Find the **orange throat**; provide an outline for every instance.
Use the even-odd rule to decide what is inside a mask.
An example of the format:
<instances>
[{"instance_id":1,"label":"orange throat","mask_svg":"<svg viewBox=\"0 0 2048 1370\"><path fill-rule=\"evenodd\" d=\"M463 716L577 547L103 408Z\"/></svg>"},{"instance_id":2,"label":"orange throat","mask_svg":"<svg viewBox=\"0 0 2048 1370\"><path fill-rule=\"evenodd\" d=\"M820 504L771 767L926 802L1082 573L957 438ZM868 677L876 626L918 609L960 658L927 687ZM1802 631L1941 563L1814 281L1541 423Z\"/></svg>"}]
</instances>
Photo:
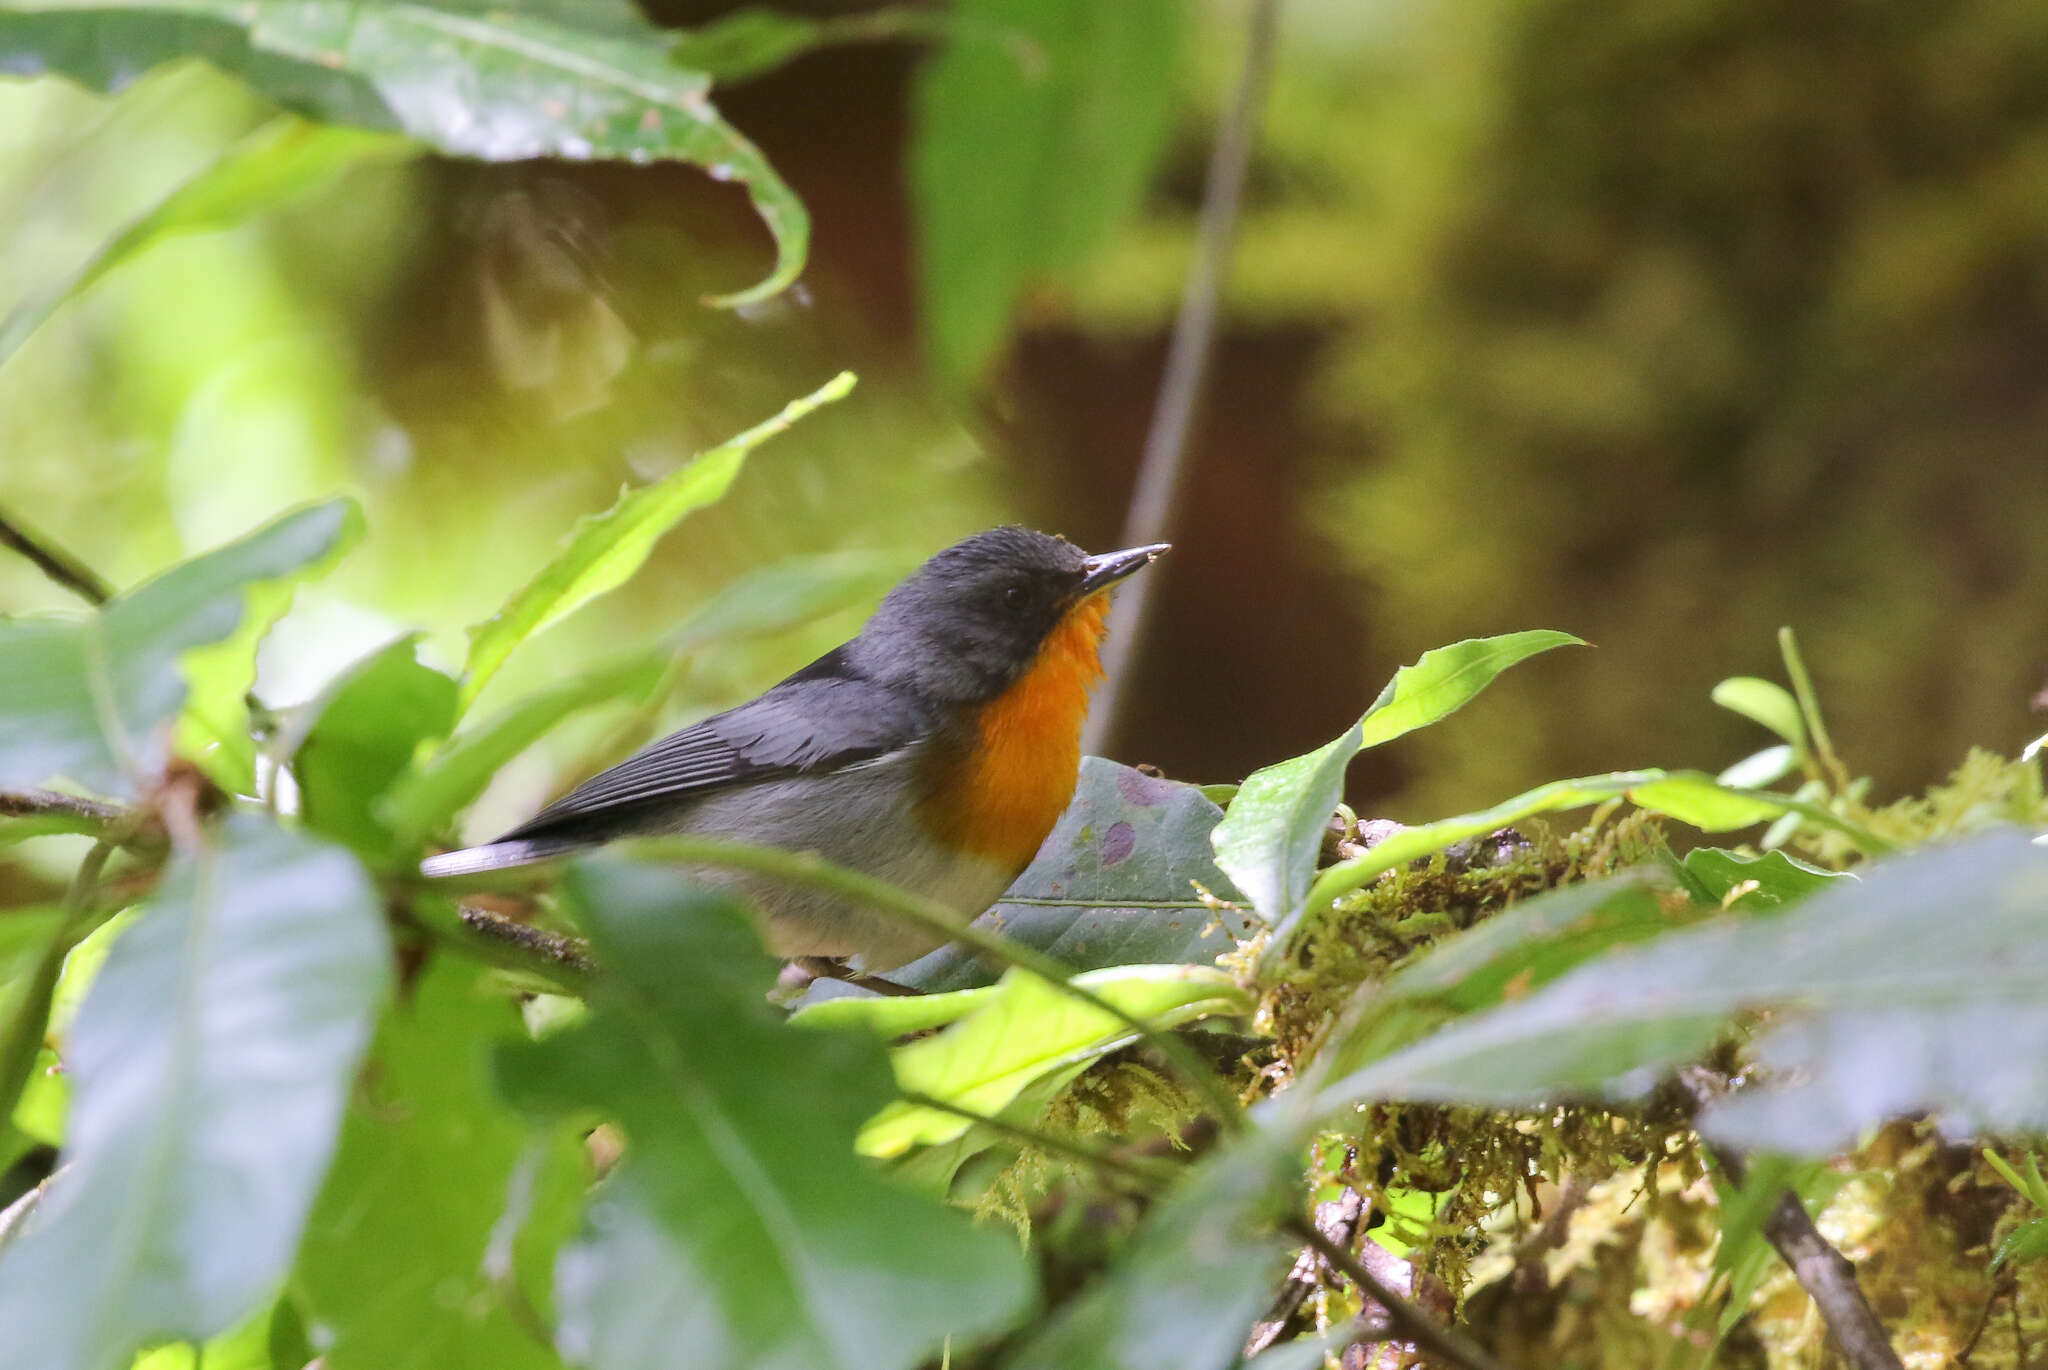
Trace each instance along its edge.
<instances>
[{"instance_id":1,"label":"orange throat","mask_svg":"<svg viewBox=\"0 0 2048 1370\"><path fill-rule=\"evenodd\" d=\"M1104 675L1098 652L1105 633L1109 594L1102 592L1076 605L1045 639L1035 660L1009 688L981 708L970 729L935 755L937 780L918 807L923 825L944 844L1019 873L1029 863L1074 795L1080 757L1080 737L1091 687Z\"/></svg>"}]
</instances>

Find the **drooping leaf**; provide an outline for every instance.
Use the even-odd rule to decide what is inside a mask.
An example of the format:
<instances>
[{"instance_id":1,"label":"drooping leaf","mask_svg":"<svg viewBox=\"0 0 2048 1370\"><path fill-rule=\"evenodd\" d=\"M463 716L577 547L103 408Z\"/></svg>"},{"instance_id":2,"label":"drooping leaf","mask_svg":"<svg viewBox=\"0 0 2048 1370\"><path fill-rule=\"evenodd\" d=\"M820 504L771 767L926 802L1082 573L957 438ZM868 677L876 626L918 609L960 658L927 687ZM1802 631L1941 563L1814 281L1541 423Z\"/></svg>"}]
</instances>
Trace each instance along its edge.
<instances>
[{"instance_id":1,"label":"drooping leaf","mask_svg":"<svg viewBox=\"0 0 2048 1370\"><path fill-rule=\"evenodd\" d=\"M643 653L565 680L520 700L486 722L463 733L424 764L400 777L377 806L379 815L405 845L416 844L440 829L473 802L503 766L573 713L615 700L639 701L653 690L663 671L663 658L658 653Z\"/></svg>"},{"instance_id":2,"label":"drooping leaf","mask_svg":"<svg viewBox=\"0 0 2048 1370\"><path fill-rule=\"evenodd\" d=\"M416 660L416 637L406 637L366 657L348 670L318 699L306 706L307 727L291 754L293 772L300 788L302 817L310 829L344 842L372 861L387 862L402 851L376 813L377 801L410 766L419 743L445 735L455 719L456 682Z\"/></svg>"},{"instance_id":3,"label":"drooping leaf","mask_svg":"<svg viewBox=\"0 0 2048 1370\"><path fill-rule=\"evenodd\" d=\"M953 27L943 12L910 6L887 6L819 19L763 8L743 7L678 37L671 48L671 61L704 73L720 84L747 80L779 67L796 58L829 45L904 37L939 37Z\"/></svg>"},{"instance_id":4,"label":"drooping leaf","mask_svg":"<svg viewBox=\"0 0 2048 1370\"><path fill-rule=\"evenodd\" d=\"M986 1115L1000 1114L1033 1080L1099 1058L1134 1042L1138 1035L1120 1020L1032 976L1012 970L996 985L994 994L950 1027L892 1052L892 1064L899 1086ZM1092 971L1075 976L1073 982L1156 1028L1168 1029L1209 1015L1248 1015L1256 1000L1219 969L1188 965L1132 965ZM967 1129L969 1122L955 1114L901 1100L883 1109L860 1133L857 1146L865 1155L897 1156L915 1145L947 1142Z\"/></svg>"},{"instance_id":5,"label":"drooping leaf","mask_svg":"<svg viewBox=\"0 0 2048 1370\"><path fill-rule=\"evenodd\" d=\"M287 515L237 541L178 565L84 617L0 620L0 694L9 704L0 714L0 785L34 785L59 774L102 793L132 793L136 781L160 771L167 758L171 726L188 702L187 675L194 649L245 641L252 662L255 635L236 631L283 611L276 582L334 555L359 529L360 518L352 501L338 500ZM190 691L195 711L210 701L222 709L230 680L237 702L249 683L219 656L208 652Z\"/></svg>"},{"instance_id":6,"label":"drooping leaf","mask_svg":"<svg viewBox=\"0 0 2048 1370\"><path fill-rule=\"evenodd\" d=\"M723 120L709 98L711 78L670 62L666 34L610 5L430 3L423 0L124 0L12 0L0 14L0 68L19 75L55 71L97 89L112 90L158 64L199 54L284 106L323 122L402 132L444 153L496 162L540 158L684 161L745 187L776 245L776 264L766 280L725 300L734 304L768 297L797 279L807 250L810 222L802 204L753 144Z\"/></svg>"},{"instance_id":7,"label":"drooping leaf","mask_svg":"<svg viewBox=\"0 0 2048 1370\"><path fill-rule=\"evenodd\" d=\"M909 173L919 239L919 286L927 347L940 372L955 382L972 381L993 358L1026 285L1082 265L1135 210L1171 131L1180 47L1191 14L1175 0L971 0L955 8L956 22L990 34L1016 35L1014 43L955 40L923 67L918 79Z\"/></svg>"},{"instance_id":8,"label":"drooping leaf","mask_svg":"<svg viewBox=\"0 0 2048 1370\"><path fill-rule=\"evenodd\" d=\"M1271 926L1288 927L1309 899L1324 830L1342 794L1345 772L1359 749L1388 741L1444 718L1472 700L1503 671L1533 655L1582 640L1555 630L1531 630L1488 638L1468 640L1426 652L1412 665L1400 668L1357 724L1323 748L1260 770L1244 781L1213 836L1217 861Z\"/></svg>"},{"instance_id":9,"label":"drooping leaf","mask_svg":"<svg viewBox=\"0 0 2048 1370\"><path fill-rule=\"evenodd\" d=\"M344 171L370 160L410 156L416 149L406 140L358 129L311 123L280 115L231 146L216 161L170 191L158 204L103 243L77 271L18 305L0 323L0 366L63 304L81 294L146 247L170 235L230 227L322 185ZM6 44L8 17L0 12L0 50Z\"/></svg>"},{"instance_id":10,"label":"drooping leaf","mask_svg":"<svg viewBox=\"0 0 2048 1370\"><path fill-rule=\"evenodd\" d=\"M742 908L670 871L599 858L571 865L563 884L607 973L596 983L589 1017L538 1042L506 1048L500 1081L525 1108L547 1114L601 1112L622 1124L632 1146L592 1202L585 1231L557 1262L559 1344L568 1359L603 1370L673 1370L678 1366L838 1366L853 1370L904 1370L937 1353L948 1335L965 1340L1007 1324L1030 1297L1022 1258L1011 1239L887 1183L851 1152L855 1131L891 1089L881 1046L863 1034L803 1031L775 1018L762 998L775 972Z\"/></svg>"},{"instance_id":11,"label":"drooping leaf","mask_svg":"<svg viewBox=\"0 0 2048 1370\"><path fill-rule=\"evenodd\" d=\"M517 1007L472 966L439 958L386 1019L371 1049L369 1069L344 1122L336 1161L310 1218L295 1277L312 1317L332 1339L322 1353L327 1370L541 1370L561 1362L508 1312L509 1295L492 1278L493 1238L522 1180L534 1193L509 1278L520 1278L533 1295L543 1292L554 1244L567 1234L579 1200L584 1162L572 1138L535 1146L531 1130L492 1094L485 1053L498 1041L521 1034Z\"/></svg>"},{"instance_id":12,"label":"drooping leaf","mask_svg":"<svg viewBox=\"0 0 2048 1370\"><path fill-rule=\"evenodd\" d=\"M1864 1129L1904 1112L1930 1112L1952 1130L2024 1133L2048 1126L2048 898L2048 853L2017 832L2003 831L1873 864L1774 917L1725 920L1664 936L1580 967L1533 994L1456 1023L1350 1075L1325 1092L1324 1103L1393 1097L1513 1106L1575 1094L1633 1093L1654 1080L1656 1071L1703 1050L1739 1011L1772 1009L1772 1019L1750 1047L1768 1082L1730 1095L1702 1112L1702 1133L1741 1150L1818 1156L1841 1148Z\"/></svg>"},{"instance_id":13,"label":"drooping leaf","mask_svg":"<svg viewBox=\"0 0 2048 1370\"><path fill-rule=\"evenodd\" d=\"M1808 746L1804 721L1797 701L1789 691L1771 681L1754 677L1735 677L1721 681L1710 694L1714 703L1750 719L1776 734L1802 755Z\"/></svg>"},{"instance_id":14,"label":"drooping leaf","mask_svg":"<svg viewBox=\"0 0 2048 1370\"><path fill-rule=\"evenodd\" d=\"M1084 757L1074 799L1032 864L978 925L1039 950L1076 969L1177 962L1209 965L1248 932L1245 918L1231 910L1211 910L1195 896L1194 881L1225 901L1237 895L1212 858L1208 840L1222 813L1193 786L1159 779L1102 758ZM970 949L950 944L890 974L891 980L930 992L990 983L998 972Z\"/></svg>"},{"instance_id":15,"label":"drooping leaf","mask_svg":"<svg viewBox=\"0 0 2048 1370\"><path fill-rule=\"evenodd\" d=\"M68 1036L66 1065L74 1090L65 1164L24 1234L0 1256L0 1366L13 1370L114 1370L146 1343L177 1337L204 1339L247 1318L285 1275L332 1152L344 1105L391 974L379 898L359 866L344 851L239 815L218 828L210 851L178 859L149 907L113 946Z\"/></svg>"},{"instance_id":16,"label":"drooping leaf","mask_svg":"<svg viewBox=\"0 0 2048 1370\"><path fill-rule=\"evenodd\" d=\"M627 580L642 565L660 538L689 513L719 500L730 487L747 455L759 444L783 432L803 416L850 393L855 379L849 371L787 406L773 418L701 454L666 478L622 494L612 508L577 524L553 558L495 616L473 627L461 693L465 708L511 654L526 639Z\"/></svg>"}]
</instances>

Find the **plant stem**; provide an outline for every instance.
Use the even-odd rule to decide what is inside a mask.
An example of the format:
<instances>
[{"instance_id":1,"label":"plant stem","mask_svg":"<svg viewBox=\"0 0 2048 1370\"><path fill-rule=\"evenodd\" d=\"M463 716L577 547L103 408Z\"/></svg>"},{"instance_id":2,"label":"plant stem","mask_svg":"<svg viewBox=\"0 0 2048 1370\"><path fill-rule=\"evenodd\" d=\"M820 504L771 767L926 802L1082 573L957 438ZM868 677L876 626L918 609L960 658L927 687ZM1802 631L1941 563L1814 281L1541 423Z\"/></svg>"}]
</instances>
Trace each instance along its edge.
<instances>
[{"instance_id":1,"label":"plant stem","mask_svg":"<svg viewBox=\"0 0 2048 1370\"><path fill-rule=\"evenodd\" d=\"M901 1097L907 1102L974 1122L1021 1144L1077 1161L1104 1173L1133 1182L1146 1192L1153 1193L1180 1174L1178 1167L1121 1156L1099 1148L981 1113L919 1091L903 1091Z\"/></svg>"},{"instance_id":2,"label":"plant stem","mask_svg":"<svg viewBox=\"0 0 2048 1370\"><path fill-rule=\"evenodd\" d=\"M82 562L40 535L28 530L17 518L0 509L0 544L17 552L37 566L51 581L97 607L113 597L113 588Z\"/></svg>"},{"instance_id":3,"label":"plant stem","mask_svg":"<svg viewBox=\"0 0 2048 1370\"><path fill-rule=\"evenodd\" d=\"M1304 1217L1290 1217L1283 1227L1354 1283L1363 1295L1385 1308L1392 1336L1411 1342L1428 1357L1463 1370L1509 1370L1508 1366L1459 1332L1439 1324L1413 1302L1378 1279L1353 1254L1336 1244Z\"/></svg>"},{"instance_id":4,"label":"plant stem","mask_svg":"<svg viewBox=\"0 0 2048 1370\"><path fill-rule=\"evenodd\" d=\"M1272 64L1278 24L1279 0L1255 0L1236 92L1220 126L1210 162L1201 209L1196 251L1172 334L1158 398L1145 444L1121 546L1137 546L1166 540L1185 482L1187 440L1213 347L1222 281L1241 203L1246 172ZM1086 750L1098 753L1114 734L1125 706L1132 666L1143 640L1150 596L1160 574L1157 569L1124 585L1113 603L1104 653L1106 677L1083 738Z\"/></svg>"},{"instance_id":5,"label":"plant stem","mask_svg":"<svg viewBox=\"0 0 2048 1370\"><path fill-rule=\"evenodd\" d=\"M1834 750L1821 713L1816 690L1807 671L1792 628L1787 624L1779 629L1778 638L1782 657L1817 757L1827 772L1827 778L1837 795L1846 792L1849 782L1847 770Z\"/></svg>"}]
</instances>

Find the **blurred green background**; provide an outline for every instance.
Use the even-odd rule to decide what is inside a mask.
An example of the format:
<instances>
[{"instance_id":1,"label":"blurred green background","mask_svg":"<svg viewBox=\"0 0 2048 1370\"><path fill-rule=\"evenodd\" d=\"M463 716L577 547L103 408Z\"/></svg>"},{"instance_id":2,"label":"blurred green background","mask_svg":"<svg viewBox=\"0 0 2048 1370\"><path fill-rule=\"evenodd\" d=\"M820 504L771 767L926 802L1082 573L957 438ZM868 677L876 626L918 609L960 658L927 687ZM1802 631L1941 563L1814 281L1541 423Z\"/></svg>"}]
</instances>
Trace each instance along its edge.
<instances>
[{"instance_id":1,"label":"blurred green background","mask_svg":"<svg viewBox=\"0 0 2048 1370\"><path fill-rule=\"evenodd\" d=\"M2038 0L1808 0L1288 0L1189 486L1131 713L1109 751L1193 780L1228 780L1341 732L1396 666L1445 641L1533 626L1565 628L1600 644L1509 675L1481 706L1355 767L1353 802L1409 821L1492 801L1547 778L1638 765L1723 766L1763 740L1705 696L1727 674L1776 674L1775 627L1798 627L1840 747L1889 794L1926 784L1976 742L2010 751L2045 726L2029 707L2048 668L2048 14ZM980 526L1020 519L1100 549L1116 542L1189 254L1209 148L1243 48L1245 5L1151 3L1145 30L1095 34L1074 0L971 5L989 25L1059 23L1130 92L1158 89L1146 118L1080 132L1106 152L1037 168L1038 189L1018 198L1000 101L963 157L930 150L945 98L927 40L831 47L719 94L719 108L764 149L814 213L813 257L798 292L735 312L700 303L761 276L770 248L742 193L690 168L374 160L244 226L161 241L62 312L0 369L0 500L121 584L337 489L365 500L369 535L336 576L301 593L261 688L272 704L305 697L326 673L413 625L427 628L444 663L577 519L848 367L862 387L755 457L730 497L671 536L638 579L533 645L489 689L499 701L674 632L716 592L756 569L812 557L799 625L694 651L666 718L734 703L848 634L885 586L929 551ZM110 102L53 79L0 83L0 314L75 269L104 238L272 112L226 77L184 66L150 75ZM473 819L480 830L517 818L622 735L622 711L584 717L506 775ZM982 242L996 299L985 341L945 330L932 291L978 289ZM0 558L0 610L67 607L32 570ZM1062 203L1099 191L1107 229L1063 235ZM940 263L930 256L935 213L976 227ZM724 7L658 3L661 23L699 24ZM1013 309L999 283L1041 236Z\"/></svg>"}]
</instances>

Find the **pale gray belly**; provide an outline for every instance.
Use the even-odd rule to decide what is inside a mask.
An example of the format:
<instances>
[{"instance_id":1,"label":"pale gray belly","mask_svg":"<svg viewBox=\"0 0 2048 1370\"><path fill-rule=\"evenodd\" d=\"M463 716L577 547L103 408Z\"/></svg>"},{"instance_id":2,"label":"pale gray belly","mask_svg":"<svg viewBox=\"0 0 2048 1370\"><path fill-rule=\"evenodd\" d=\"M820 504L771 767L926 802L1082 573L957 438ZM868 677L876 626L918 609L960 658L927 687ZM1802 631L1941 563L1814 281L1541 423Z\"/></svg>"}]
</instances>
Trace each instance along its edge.
<instances>
[{"instance_id":1,"label":"pale gray belly","mask_svg":"<svg viewBox=\"0 0 2048 1370\"><path fill-rule=\"evenodd\" d=\"M911 812L910 754L900 755L842 772L762 782L711 795L654 827L659 831L729 838L822 855L829 860L918 893L946 907L962 926L992 905L1019 872L941 848L926 835ZM694 873L744 894L764 914L768 945L778 956L859 956L862 968L879 973L898 967L941 944L943 939L873 909L826 892L769 878L705 869Z\"/></svg>"}]
</instances>

